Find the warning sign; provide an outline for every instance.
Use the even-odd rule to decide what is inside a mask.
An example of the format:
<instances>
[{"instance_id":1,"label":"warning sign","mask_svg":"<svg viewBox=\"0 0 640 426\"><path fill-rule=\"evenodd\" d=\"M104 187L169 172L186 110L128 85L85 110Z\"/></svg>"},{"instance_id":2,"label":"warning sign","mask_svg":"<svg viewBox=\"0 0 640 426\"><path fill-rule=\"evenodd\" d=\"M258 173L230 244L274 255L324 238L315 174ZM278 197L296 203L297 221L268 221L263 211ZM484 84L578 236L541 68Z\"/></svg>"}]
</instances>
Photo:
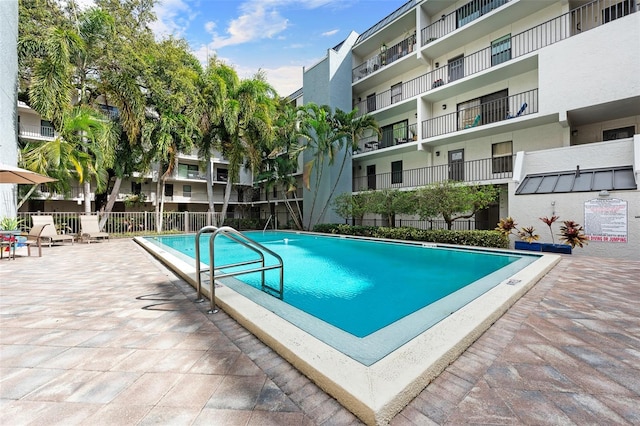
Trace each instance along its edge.
<instances>
[{"instance_id":1,"label":"warning sign","mask_svg":"<svg viewBox=\"0 0 640 426\"><path fill-rule=\"evenodd\" d=\"M611 242L627 243L628 224L627 207L627 201L616 199L593 199L584 202L585 226L585 233L588 239L592 241Z\"/></svg>"}]
</instances>

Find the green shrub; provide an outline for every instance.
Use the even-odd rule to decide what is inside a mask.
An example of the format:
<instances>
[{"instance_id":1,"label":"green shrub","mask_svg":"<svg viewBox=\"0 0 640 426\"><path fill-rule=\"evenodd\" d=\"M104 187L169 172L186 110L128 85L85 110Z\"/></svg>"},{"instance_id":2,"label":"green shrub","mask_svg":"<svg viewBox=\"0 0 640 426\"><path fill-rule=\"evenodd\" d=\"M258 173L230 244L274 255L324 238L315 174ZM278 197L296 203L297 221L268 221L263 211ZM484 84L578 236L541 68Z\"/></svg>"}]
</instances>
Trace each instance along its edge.
<instances>
[{"instance_id":1,"label":"green shrub","mask_svg":"<svg viewBox=\"0 0 640 426\"><path fill-rule=\"evenodd\" d=\"M509 241L500 232L492 230L467 230L463 231L453 230L424 230L408 227L391 228L387 227L361 226L354 226L343 224L319 224L314 227L314 232L381 238L414 241L432 242L434 243L496 248L509 248Z\"/></svg>"}]
</instances>

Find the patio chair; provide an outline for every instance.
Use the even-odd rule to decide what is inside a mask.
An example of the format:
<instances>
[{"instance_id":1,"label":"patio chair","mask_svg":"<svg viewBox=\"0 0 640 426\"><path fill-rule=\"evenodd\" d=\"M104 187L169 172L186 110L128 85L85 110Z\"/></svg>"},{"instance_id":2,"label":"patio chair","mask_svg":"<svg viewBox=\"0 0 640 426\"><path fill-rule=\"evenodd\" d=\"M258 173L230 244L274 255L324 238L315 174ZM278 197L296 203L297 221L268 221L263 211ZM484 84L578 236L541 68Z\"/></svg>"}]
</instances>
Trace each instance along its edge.
<instances>
[{"instance_id":1,"label":"patio chair","mask_svg":"<svg viewBox=\"0 0 640 426\"><path fill-rule=\"evenodd\" d=\"M518 117L523 114L528 105L527 102L524 102L518 112L514 115L507 114L507 119L515 118Z\"/></svg>"},{"instance_id":2,"label":"patio chair","mask_svg":"<svg viewBox=\"0 0 640 426\"><path fill-rule=\"evenodd\" d=\"M32 222L33 227L40 225L51 225L44 229L41 235L42 242L47 242L49 246L55 243L60 243L69 242L74 243L75 239L74 235L64 234L59 234L56 228L53 220L53 216L49 215L35 215L31 216Z\"/></svg>"},{"instance_id":3,"label":"patio chair","mask_svg":"<svg viewBox=\"0 0 640 426\"><path fill-rule=\"evenodd\" d=\"M465 129L475 127L480 123L481 118L481 114L479 114L475 117L474 121L470 124L465 125Z\"/></svg>"},{"instance_id":4,"label":"patio chair","mask_svg":"<svg viewBox=\"0 0 640 426\"><path fill-rule=\"evenodd\" d=\"M98 216L90 215L81 215L80 218L81 234L81 238L89 243L93 240L94 241L102 239L109 240L109 234L105 232L100 231L99 224L99 220Z\"/></svg>"},{"instance_id":5,"label":"patio chair","mask_svg":"<svg viewBox=\"0 0 640 426\"><path fill-rule=\"evenodd\" d=\"M22 242L23 245L24 243L27 247L28 256L31 256L31 246L35 244L38 248L38 256L42 258L42 234L45 227L49 226L49 224L44 224L42 225L37 225L32 227L29 232L26 236L26 241Z\"/></svg>"}]
</instances>

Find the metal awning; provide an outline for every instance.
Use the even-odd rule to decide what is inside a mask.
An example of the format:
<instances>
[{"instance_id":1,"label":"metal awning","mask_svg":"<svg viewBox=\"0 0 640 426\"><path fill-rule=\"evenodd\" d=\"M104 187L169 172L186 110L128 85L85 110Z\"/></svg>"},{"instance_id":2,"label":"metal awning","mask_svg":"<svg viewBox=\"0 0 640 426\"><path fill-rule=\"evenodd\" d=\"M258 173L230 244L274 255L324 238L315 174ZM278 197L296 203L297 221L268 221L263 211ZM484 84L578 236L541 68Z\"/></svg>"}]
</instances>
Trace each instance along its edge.
<instances>
[{"instance_id":1,"label":"metal awning","mask_svg":"<svg viewBox=\"0 0 640 426\"><path fill-rule=\"evenodd\" d=\"M624 166L611 168L583 170L578 169L569 171L542 173L542 174L527 175L519 186L516 191L516 195L558 193L583 192L588 192L605 190L609 191L614 190L633 190L637 189L632 166Z\"/></svg>"}]
</instances>

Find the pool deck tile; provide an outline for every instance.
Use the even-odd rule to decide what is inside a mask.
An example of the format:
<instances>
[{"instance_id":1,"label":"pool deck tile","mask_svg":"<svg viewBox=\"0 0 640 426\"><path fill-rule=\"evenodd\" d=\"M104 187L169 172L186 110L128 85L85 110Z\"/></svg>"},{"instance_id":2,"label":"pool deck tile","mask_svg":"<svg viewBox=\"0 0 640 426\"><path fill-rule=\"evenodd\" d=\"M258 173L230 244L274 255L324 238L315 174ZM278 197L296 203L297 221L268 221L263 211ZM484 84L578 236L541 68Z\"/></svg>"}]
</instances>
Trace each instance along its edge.
<instances>
[{"instance_id":1,"label":"pool deck tile","mask_svg":"<svg viewBox=\"0 0 640 426\"><path fill-rule=\"evenodd\" d=\"M131 241L126 239L100 243L44 248L42 257L26 257L26 249L18 249L18 259L0 261L0 424L76 424L295 425L357 425L358 419L224 312L207 316L208 304L195 304L195 291ZM640 424L640 262L572 256L567 256L391 421L392 426L452 424Z\"/></svg>"}]
</instances>

